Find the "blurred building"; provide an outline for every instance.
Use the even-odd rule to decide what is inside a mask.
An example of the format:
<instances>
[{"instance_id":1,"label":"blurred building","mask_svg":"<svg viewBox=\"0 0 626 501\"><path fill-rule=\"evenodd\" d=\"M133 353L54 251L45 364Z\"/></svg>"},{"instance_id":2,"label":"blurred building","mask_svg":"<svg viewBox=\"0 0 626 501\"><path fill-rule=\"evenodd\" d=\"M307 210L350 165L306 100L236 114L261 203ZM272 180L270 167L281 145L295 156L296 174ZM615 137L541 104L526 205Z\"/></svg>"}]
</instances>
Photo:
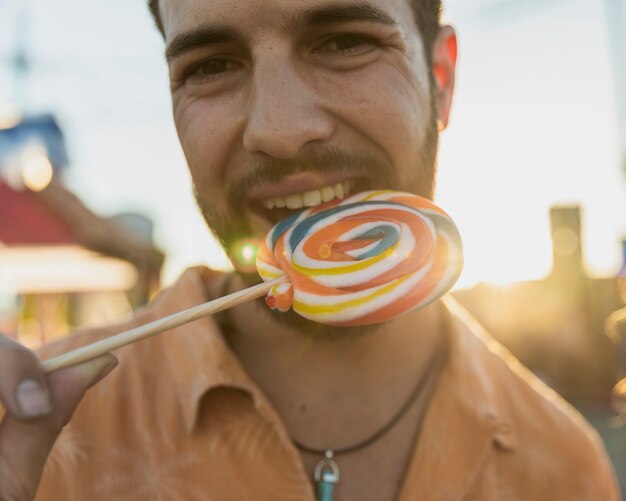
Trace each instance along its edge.
<instances>
[{"instance_id":1,"label":"blurred building","mask_svg":"<svg viewBox=\"0 0 626 501\"><path fill-rule=\"evenodd\" d=\"M152 243L151 222L139 215L123 215L108 219L95 215L62 182L63 171L69 166L62 131L51 114L6 123L0 130L0 330L11 335L32 346L64 333L74 326L85 326L117 320L122 314L147 301L151 293L158 288L163 255Z\"/></svg>"},{"instance_id":2,"label":"blurred building","mask_svg":"<svg viewBox=\"0 0 626 501\"><path fill-rule=\"evenodd\" d=\"M570 401L608 402L611 389L616 381L619 357L618 350L605 333L605 322L610 315L624 305L618 293L618 277L596 278L588 276L584 267L582 236L581 210L578 206L554 207L550 212L553 249L553 267L550 275L543 280L520 282L505 286L481 284L471 289L459 291L453 294L479 321L525 365Z\"/></svg>"}]
</instances>

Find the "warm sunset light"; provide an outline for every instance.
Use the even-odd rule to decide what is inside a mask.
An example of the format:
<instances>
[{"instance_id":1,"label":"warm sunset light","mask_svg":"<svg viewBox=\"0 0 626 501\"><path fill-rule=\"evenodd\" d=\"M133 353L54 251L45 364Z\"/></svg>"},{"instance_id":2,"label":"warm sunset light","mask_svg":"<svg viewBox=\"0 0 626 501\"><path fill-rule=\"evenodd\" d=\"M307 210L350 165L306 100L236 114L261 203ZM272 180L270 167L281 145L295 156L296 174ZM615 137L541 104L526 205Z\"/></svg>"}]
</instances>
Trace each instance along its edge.
<instances>
[{"instance_id":1,"label":"warm sunset light","mask_svg":"<svg viewBox=\"0 0 626 501\"><path fill-rule=\"evenodd\" d=\"M18 112L12 111L3 110L0 114L0 130L5 129L13 128L19 123L22 118Z\"/></svg>"},{"instance_id":2,"label":"warm sunset light","mask_svg":"<svg viewBox=\"0 0 626 501\"><path fill-rule=\"evenodd\" d=\"M130 289L137 281L137 271L128 263L119 259L108 257L74 246L39 247L35 246L12 247L0 246L0 295L18 292L25 293L53 293L62 290L78 291L109 290L115 291Z\"/></svg>"},{"instance_id":3,"label":"warm sunset light","mask_svg":"<svg viewBox=\"0 0 626 501\"><path fill-rule=\"evenodd\" d=\"M245 238L235 243L232 249L232 253L235 267L242 272L247 273L252 273L256 272L256 257L259 245L258 240L253 238Z\"/></svg>"},{"instance_id":4,"label":"warm sunset light","mask_svg":"<svg viewBox=\"0 0 626 501\"><path fill-rule=\"evenodd\" d=\"M80 498L272 499L283 494L298 499L572 499L626 501L626 0L143 0L139 2L0 0L0 407L0 501L18 491L49 501L85 492ZM60 409L69 428L54 425Z\"/></svg>"},{"instance_id":5,"label":"warm sunset light","mask_svg":"<svg viewBox=\"0 0 626 501\"><path fill-rule=\"evenodd\" d=\"M247 262L251 262L254 258L256 253L256 249L250 244L247 244L242 250L242 256L243 260Z\"/></svg>"},{"instance_id":6,"label":"warm sunset light","mask_svg":"<svg viewBox=\"0 0 626 501\"><path fill-rule=\"evenodd\" d=\"M53 176L53 168L45 152L40 148L34 146L29 148L22 154L21 163L21 168L23 181L26 187L33 191L41 191L47 187L51 181Z\"/></svg>"}]
</instances>

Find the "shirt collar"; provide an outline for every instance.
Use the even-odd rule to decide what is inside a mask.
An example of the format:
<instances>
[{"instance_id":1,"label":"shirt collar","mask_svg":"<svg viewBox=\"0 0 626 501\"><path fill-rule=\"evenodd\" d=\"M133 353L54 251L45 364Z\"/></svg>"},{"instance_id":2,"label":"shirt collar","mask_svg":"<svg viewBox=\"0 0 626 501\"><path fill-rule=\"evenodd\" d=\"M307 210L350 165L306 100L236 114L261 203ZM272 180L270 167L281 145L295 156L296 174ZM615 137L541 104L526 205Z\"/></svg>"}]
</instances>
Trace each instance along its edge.
<instances>
[{"instance_id":1,"label":"shirt collar","mask_svg":"<svg viewBox=\"0 0 626 501\"><path fill-rule=\"evenodd\" d=\"M258 391L229 348L214 317L207 316L181 326L162 336L165 369L171 376L173 385L181 406L186 429L191 434L194 430L202 399L211 390L218 387L228 387L250 393L256 401L258 397ZM162 317L211 300L206 285L206 281L223 280L224 274L201 267L187 269L176 283L161 293L153 302L150 308L152 313Z\"/></svg>"},{"instance_id":2,"label":"shirt collar","mask_svg":"<svg viewBox=\"0 0 626 501\"><path fill-rule=\"evenodd\" d=\"M495 445L505 450L514 450L519 442L505 387L493 376L500 371L493 365L506 364L501 358L513 358L481 328L460 305L450 298L446 298L443 309L450 326L450 344L447 364L442 371L426 415L419 443L409 467L405 484L413 483L414 487L432 485L432 475L442 474L449 489L462 490L464 484L482 465L481 459ZM279 418L242 367L228 346L215 319L211 317L205 317L172 330L171 335L163 336L166 370L173 375L173 383L180 402L187 432L193 433L203 397L213 388L226 387L245 391L250 394L257 410L273 423L279 422ZM153 309L161 317L210 300L206 284L212 281L223 280L226 275L201 267L188 269L175 284L156 298ZM411 483L411 476L421 479ZM280 437L287 443L289 437Z\"/></svg>"}]
</instances>

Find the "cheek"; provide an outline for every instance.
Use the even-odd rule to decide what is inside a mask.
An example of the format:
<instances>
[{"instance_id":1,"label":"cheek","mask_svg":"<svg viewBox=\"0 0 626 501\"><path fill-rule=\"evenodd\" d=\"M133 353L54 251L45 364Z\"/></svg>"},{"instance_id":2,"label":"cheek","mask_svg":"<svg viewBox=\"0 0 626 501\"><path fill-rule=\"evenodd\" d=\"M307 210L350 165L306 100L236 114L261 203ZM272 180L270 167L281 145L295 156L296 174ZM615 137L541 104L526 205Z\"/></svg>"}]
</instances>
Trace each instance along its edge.
<instances>
[{"instance_id":1,"label":"cheek","mask_svg":"<svg viewBox=\"0 0 626 501\"><path fill-rule=\"evenodd\" d=\"M206 99L184 100L174 103L174 120L181 145L196 188L202 191L224 185L227 162L237 136L238 125L235 120L241 114L228 102L217 102Z\"/></svg>"},{"instance_id":2,"label":"cheek","mask_svg":"<svg viewBox=\"0 0 626 501\"><path fill-rule=\"evenodd\" d=\"M334 114L349 127L355 129L370 142L375 144L398 166L412 163L409 159L404 159L403 155L412 155L414 148L407 147L413 143L418 150L423 141L424 135L431 113L427 77L420 78L417 73L404 62L398 63L382 61L373 67L326 82L334 97L332 107Z\"/></svg>"}]
</instances>

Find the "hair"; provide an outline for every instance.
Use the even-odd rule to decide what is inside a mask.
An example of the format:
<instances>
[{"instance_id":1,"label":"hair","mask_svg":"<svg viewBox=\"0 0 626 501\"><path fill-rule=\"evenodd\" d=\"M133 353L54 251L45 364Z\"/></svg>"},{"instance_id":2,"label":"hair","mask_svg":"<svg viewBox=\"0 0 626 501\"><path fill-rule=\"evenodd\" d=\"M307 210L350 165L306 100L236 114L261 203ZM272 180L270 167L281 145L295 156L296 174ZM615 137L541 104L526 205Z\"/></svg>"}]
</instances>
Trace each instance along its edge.
<instances>
[{"instance_id":1,"label":"hair","mask_svg":"<svg viewBox=\"0 0 626 501\"><path fill-rule=\"evenodd\" d=\"M408 0L412 9L415 22L422 37L424 45L425 55L429 65L432 65L432 53L439 29L441 20L442 8L442 0Z\"/></svg>"},{"instance_id":2,"label":"hair","mask_svg":"<svg viewBox=\"0 0 626 501\"><path fill-rule=\"evenodd\" d=\"M440 24L442 8L442 0L408 0L410 6L413 12L415 22L423 38L425 54L429 64L432 64L432 51L437 35ZM148 0L148 5L150 12L159 31L164 37L164 29L159 9L159 0Z\"/></svg>"}]
</instances>

